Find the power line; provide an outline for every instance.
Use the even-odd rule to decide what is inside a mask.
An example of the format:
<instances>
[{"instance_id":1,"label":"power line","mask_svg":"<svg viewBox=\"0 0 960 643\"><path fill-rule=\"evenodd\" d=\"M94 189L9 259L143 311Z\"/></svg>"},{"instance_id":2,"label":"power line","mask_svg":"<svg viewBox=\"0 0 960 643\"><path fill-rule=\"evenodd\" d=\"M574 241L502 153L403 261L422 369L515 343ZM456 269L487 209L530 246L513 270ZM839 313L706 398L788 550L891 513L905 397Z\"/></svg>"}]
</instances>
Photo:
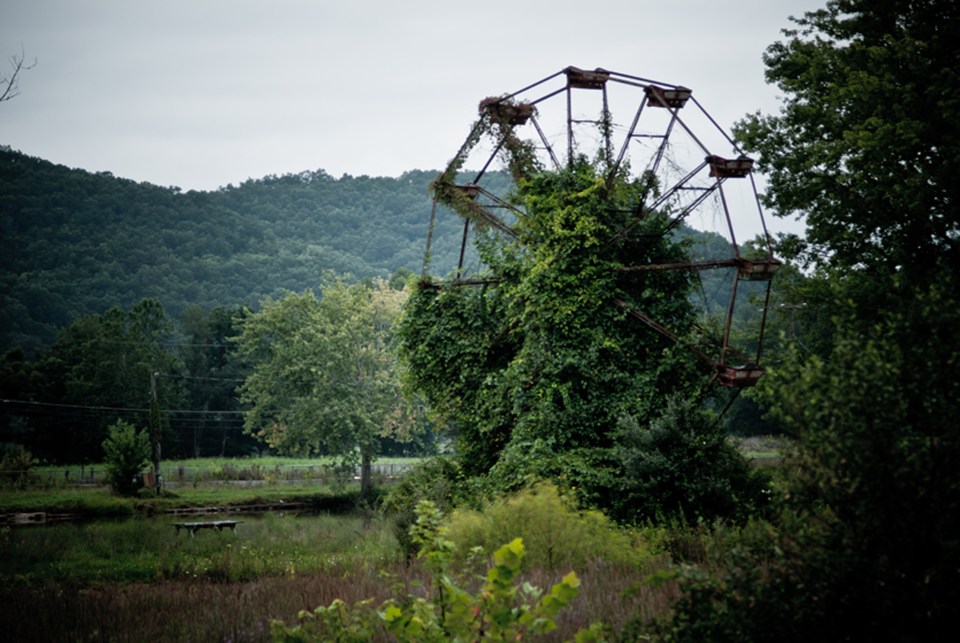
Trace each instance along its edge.
<instances>
[{"instance_id":1,"label":"power line","mask_svg":"<svg viewBox=\"0 0 960 643\"><path fill-rule=\"evenodd\" d=\"M43 407L59 409L73 409L93 411L122 412L131 412L144 413L149 412L149 408L114 407L72 404L41 402L21 400L4 399L0 401L4 404L21 404L27 406ZM200 410L178 409L161 409L161 413L178 414L212 414L242 415L245 411L231 410Z\"/></svg>"}]
</instances>

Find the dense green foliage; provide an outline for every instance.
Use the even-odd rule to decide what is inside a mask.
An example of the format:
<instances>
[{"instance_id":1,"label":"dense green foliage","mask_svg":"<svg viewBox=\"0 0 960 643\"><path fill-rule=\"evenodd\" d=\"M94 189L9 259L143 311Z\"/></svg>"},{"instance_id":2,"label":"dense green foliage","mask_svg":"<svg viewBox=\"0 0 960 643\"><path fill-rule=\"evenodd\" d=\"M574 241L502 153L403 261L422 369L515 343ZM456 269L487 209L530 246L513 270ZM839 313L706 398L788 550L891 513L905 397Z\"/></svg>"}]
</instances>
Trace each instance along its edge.
<instances>
[{"instance_id":1,"label":"dense green foliage","mask_svg":"<svg viewBox=\"0 0 960 643\"><path fill-rule=\"evenodd\" d=\"M0 458L0 484L5 485L11 485L20 489L25 489L30 482L32 478L30 470L33 463L33 456L29 451L21 447L19 448L14 447L6 450Z\"/></svg>"},{"instance_id":2,"label":"dense green foliage","mask_svg":"<svg viewBox=\"0 0 960 643\"><path fill-rule=\"evenodd\" d=\"M107 426L118 417L146 427L150 375L157 372L163 456L247 455L262 446L241 431L241 404L236 390L254 365L239 358L230 341L250 308L266 294L276 301L290 293L318 288L325 270L358 278L389 274L394 288L419 267L430 206L426 183L433 173L411 171L396 179L345 176L335 180L321 171L249 181L210 193L187 193L63 167L0 148L0 216L1 346L20 345L0 357L0 444L25 445L42 461L98 461ZM461 233L454 217L440 217L433 237L431 266L442 273L452 266ZM383 449L420 453L430 445L382 438ZM124 318L151 315L159 325L145 334ZM490 173L492 190L506 192L506 174ZM713 240L704 238L698 247L707 248Z\"/></svg>"},{"instance_id":3,"label":"dense green foliage","mask_svg":"<svg viewBox=\"0 0 960 643\"><path fill-rule=\"evenodd\" d=\"M430 574L433 594L428 598L406 593L386 601L376 609L369 600L350 606L340 599L311 611L300 611L298 625L290 626L278 621L273 624L274 639L278 641L349 641L357 643L383 637L386 633L395 641L447 642L523 640L544 635L556 629L555 617L579 594L580 579L571 571L547 593L528 582L520 584L520 575L526 552L522 539L517 538L493 552L493 564L486 573L483 585L475 592L470 591L468 579L457 578L452 566L452 555L456 546L446 538L441 525L441 514L432 503L425 501L418 506L418 519L412 529L413 539L419 546L418 554ZM602 628L598 625L577 633L575 640L583 643L600 640Z\"/></svg>"},{"instance_id":4,"label":"dense green foliage","mask_svg":"<svg viewBox=\"0 0 960 643\"><path fill-rule=\"evenodd\" d=\"M761 511L766 505L769 482L761 471L744 466L744 457L729 440L726 427L717 416L708 413L697 400L671 400L662 415L646 426L640 426L634 418L624 419L618 427L615 454L620 476L616 487L617 493L609 509L612 515L627 522L634 516L653 517L724 517L743 520Z\"/></svg>"},{"instance_id":5,"label":"dense green foliage","mask_svg":"<svg viewBox=\"0 0 960 643\"><path fill-rule=\"evenodd\" d=\"M400 328L402 354L408 364L411 387L422 393L439 420L454 427L458 454L467 477L485 478L495 490L516 489L533 479L550 478L574 488L587 504L615 509L623 483L620 455L635 442L618 443L618 427L627 422L646 427L662 413L670 397L700 399L709 371L683 344L676 344L628 315L627 308L641 311L685 336L697 318L690 298L694 280L684 271L622 271L617 268L638 263L670 263L684 260L687 244L662 233L664 223L652 213L625 232L632 208L646 197L644 181L603 175L600 167L581 159L568 169L554 172L534 171L520 180L511 199L522 213L514 227L517 237L507 239L489 231L476 246L489 271L487 285L468 289L422 283L412 295ZM733 499L724 507L700 503L686 507L693 514L732 507ZM640 519L635 507L622 507L619 518ZM677 505L657 509L676 511Z\"/></svg>"},{"instance_id":6,"label":"dense green foliage","mask_svg":"<svg viewBox=\"0 0 960 643\"><path fill-rule=\"evenodd\" d=\"M640 535L620 528L600 511L578 509L573 498L562 495L557 487L550 483L542 482L533 486L485 503L478 509L459 507L443 520L447 535L459 548L454 560L463 563L471 550L478 547L485 552L491 552L501 543L520 536L524 542L528 564L541 569L554 570L573 567L582 569L592 562L601 561L609 564L638 568L650 559L652 552Z\"/></svg>"},{"instance_id":7,"label":"dense green foliage","mask_svg":"<svg viewBox=\"0 0 960 643\"><path fill-rule=\"evenodd\" d=\"M29 442L39 455L46 457L70 453L73 461L100 460L100 447L117 415L104 411L110 408L124 408L134 410L124 418L146 427L152 373L160 373L158 388L166 406L180 408L183 402L181 382L175 377L180 374L181 365L176 355L165 348L164 344L173 334L173 326L159 302L145 298L126 311L114 306L102 314L90 315L74 321L59 336L57 341L36 365L37 373L30 400L58 406L36 407L60 412L40 416L33 424Z\"/></svg>"},{"instance_id":8,"label":"dense green foliage","mask_svg":"<svg viewBox=\"0 0 960 643\"><path fill-rule=\"evenodd\" d=\"M392 289L384 282L351 284L330 278L324 283L321 298L308 291L301 295L291 293L277 301L265 300L260 311L246 316L237 339L239 355L255 366L240 389L242 401L251 405L245 416L245 430L256 435L283 454L333 454L348 471L362 463L362 486L367 492L371 483L370 464L379 452L379 438L388 434L400 435L408 423L399 383L399 371L391 344L391 334L406 292Z\"/></svg>"},{"instance_id":9,"label":"dense green foliage","mask_svg":"<svg viewBox=\"0 0 960 643\"><path fill-rule=\"evenodd\" d=\"M760 156L772 179L768 199L782 214L805 213L809 225L807 242L785 239L781 248L806 262L811 271L797 278L787 295L800 309L794 347L758 389L758 399L796 440L776 518L760 538L742 544L717 575L690 579L671 634L674 640L880 640L913 641L936 640L952 627L960 594L960 433L955 419L960 411L960 318L957 247L960 230L956 173L960 158L958 8L955 2L934 0L917 3L830 0L825 8L796 19L798 28L766 51L767 76L787 94L779 115L751 117L740 126L740 136Z\"/></svg>"},{"instance_id":10,"label":"dense green foliage","mask_svg":"<svg viewBox=\"0 0 960 643\"><path fill-rule=\"evenodd\" d=\"M139 473L144 470L151 452L151 446L148 434L144 431L139 431L134 425L119 419L109 429L108 437L103 443L103 448L110 484L114 491L122 495L131 495L139 488L138 477Z\"/></svg>"},{"instance_id":11,"label":"dense green foliage","mask_svg":"<svg viewBox=\"0 0 960 643\"><path fill-rule=\"evenodd\" d=\"M66 168L0 146L0 352L19 346L30 352L54 342L58 329L81 317L102 312L114 306L127 308L145 297L159 301L175 319L192 304L207 310L220 306L254 306L261 298L317 287L325 270L357 277L384 277L401 268L419 272L431 206L427 186L434 172L410 171L396 178L345 175L337 180L321 170L253 179L212 192L187 192ZM443 271L455 266L459 235L457 223L441 223L434 235L433 264Z\"/></svg>"},{"instance_id":12,"label":"dense green foliage","mask_svg":"<svg viewBox=\"0 0 960 643\"><path fill-rule=\"evenodd\" d=\"M126 311L115 306L104 313L84 316L63 329L54 345L31 361L18 349L0 357L0 385L4 394L0 441L25 445L41 460L57 462L94 462L102 459L101 445L111 424L119 418L140 426L150 426L151 380L155 376L164 456L248 454L256 442L241 435L239 403L234 390L248 370L237 359L228 340L242 312L220 308L207 312L192 308L186 312L179 334L159 302L145 298Z\"/></svg>"}]
</instances>

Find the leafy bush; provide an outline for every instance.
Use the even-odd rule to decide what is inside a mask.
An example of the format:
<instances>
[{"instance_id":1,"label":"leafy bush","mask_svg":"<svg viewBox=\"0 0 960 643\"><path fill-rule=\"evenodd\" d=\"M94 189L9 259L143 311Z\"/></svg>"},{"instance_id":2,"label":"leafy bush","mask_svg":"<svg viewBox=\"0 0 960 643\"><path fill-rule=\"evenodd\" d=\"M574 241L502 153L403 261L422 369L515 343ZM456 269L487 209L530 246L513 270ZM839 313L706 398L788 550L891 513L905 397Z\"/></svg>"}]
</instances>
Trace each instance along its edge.
<instances>
[{"instance_id":1,"label":"leafy bush","mask_svg":"<svg viewBox=\"0 0 960 643\"><path fill-rule=\"evenodd\" d=\"M149 437L146 432L138 431L135 426L122 420L118 420L109 429L109 434L102 444L105 456L105 461L111 486L116 492L122 495L133 495L139 487L138 475L142 468L148 464L151 451Z\"/></svg>"},{"instance_id":2,"label":"leafy bush","mask_svg":"<svg viewBox=\"0 0 960 643\"><path fill-rule=\"evenodd\" d=\"M394 516L395 536L409 558L417 554L417 546L412 537L411 530L416 520L416 508L421 500L430 500L441 512L446 512L453 506L458 487L462 484L460 469L452 459L441 456L417 463L391 491L384 501L382 507Z\"/></svg>"},{"instance_id":3,"label":"leafy bush","mask_svg":"<svg viewBox=\"0 0 960 643\"><path fill-rule=\"evenodd\" d=\"M645 545L614 524L600 511L578 511L570 498L561 495L556 485L546 482L541 482L515 494L486 503L481 510L457 509L446 520L447 532L451 540L457 543L459 552L465 552L477 547L490 552L499 544L519 535L527 547L529 564L551 570L569 566L583 566L591 560L600 559L613 564L635 565L648 558L651 552Z\"/></svg>"},{"instance_id":4,"label":"leafy bush","mask_svg":"<svg viewBox=\"0 0 960 643\"><path fill-rule=\"evenodd\" d=\"M431 575L434 594L427 598L410 594L386 601L376 609L368 599L351 606L340 600L311 611L301 611L298 616L299 624L291 627L277 621L273 623L274 639L280 641L367 641L385 633L400 641L432 641L523 640L548 633L556 628L554 619L578 595L580 582L572 570L547 593L529 583L518 584L518 579L526 551L520 537L499 548L493 555L493 565L486 574L482 587L474 594L463 587L462 580L453 576L451 564L455 545L445 538L439 510L430 501L422 501L417 508L417 521L411 531L413 539L420 547L419 555ZM601 640L602 626L596 623L591 628L578 632L575 640L581 643Z\"/></svg>"},{"instance_id":5,"label":"leafy bush","mask_svg":"<svg viewBox=\"0 0 960 643\"><path fill-rule=\"evenodd\" d=\"M0 481L11 484L21 489L25 488L31 478L31 474L30 469L33 463L32 454L25 449L17 448L9 451L5 453L0 461Z\"/></svg>"},{"instance_id":6,"label":"leafy bush","mask_svg":"<svg viewBox=\"0 0 960 643\"><path fill-rule=\"evenodd\" d=\"M704 519L729 518L744 520L762 507L766 502L768 483L765 474L754 469L729 441L723 426L705 411L696 400L673 400L659 419L645 427L628 417L621 421L616 450L622 469L619 485L621 493L614 503L614 516L626 522L668 518Z\"/></svg>"}]
</instances>

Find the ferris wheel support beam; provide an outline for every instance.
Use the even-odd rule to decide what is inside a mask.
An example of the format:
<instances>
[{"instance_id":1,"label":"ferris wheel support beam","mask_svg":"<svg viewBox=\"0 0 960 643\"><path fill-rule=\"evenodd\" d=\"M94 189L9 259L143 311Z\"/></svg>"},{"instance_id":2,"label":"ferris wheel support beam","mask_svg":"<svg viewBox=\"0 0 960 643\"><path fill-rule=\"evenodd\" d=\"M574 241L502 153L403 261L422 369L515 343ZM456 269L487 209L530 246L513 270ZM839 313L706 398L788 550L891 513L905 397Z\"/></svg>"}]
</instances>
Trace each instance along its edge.
<instances>
[{"instance_id":1,"label":"ferris wheel support beam","mask_svg":"<svg viewBox=\"0 0 960 643\"><path fill-rule=\"evenodd\" d=\"M610 170L608 175L613 176L622 163L624 157L631 141L633 140L638 123L647 101L645 97L641 101L622 145L615 164Z\"/></svg>"},{"instance_id":2,"label":"ferris wheel support beam","mask_svg":"<svg viewBox=\"0 0 960 643\"><path fill-rule=\"evenodd\" d=\"M633 218L619 231L610 237L606 243L607 247L625 237L649 214L656 211L679 191L685 188L686 184L706 167L708 162L704 161L649 206L639 208ZM709 196L716 188L717 183L710 187L702 189L701 194L679 214L670 221L660 233L664 235L681 222L686 216Z\"/></svg>"},{"instance_id":3,"label":"ferris wheel support beam","mask_svg":"<svg viewBox=\"0 0 960 643\"><path fill-rule=\"evenodd\" d=\"M504 96L502 100L510 100L521 94L522 94L532 89L564 74L566 70L563 69L554 73L519 90L505 96Z\"/></svg>"},{"instance_id":4,"label":"ferris wheel support beam","mask_svg":"<svg viewBox=\"0 0 960 643\"><path fill-rule=\"evenodd\" d=\"M726 220L732 247L736 258L740 258L740 253L739 246L737 242L733 224L724 191L722 185L723 179L717 176L717 189L719 193L723 211Z\"/></svg>"},{"instance_id":5,"label":"ferris wheel support beam","mask_svg":"<svg viewBox=\"0 0 960 643\"><path fill-rule=\"evenodd\" d=\"M771 237L768 231L759 194L757 190L756 183L752 172L751 171L750 176L751 185L755 200L763 232L765 242L767 246L768 254L772 257L774 253L772 243Z\"/></svg>"},{"instance_id":6,"label":"ferris wheel support beam","mask_svg":"<svg viewBox=\"0 0 960 643\"><path fill-rule=\"evenodd\" d=\"M457 153L431 187L434 199L420 284L434 289L498 284L500 275L472 277L465 265L469 238L484 230L532 243L511 227L513 221L524 219L526 213L479 185L496 159L502 160L515 182L551 166L559 173L574 166L578 145L606 165L603 178L612 186L616 177L629 171L627 180L634 181L628 203L608 202L605 207L623 221L621 229L610 236L597 250L604 250L626 237L652 215L658 216L654 228L636 238L666 235L679 226L717 190L721 193L714 206L723 210L719 235L727 237L729 254L701 262L688 261L669 264L623 265L623 256L613 271L732 269L734 282L728 291L730 298L721 334L692 326L692 331L709 338L704 345L692 335L683 337L621 299L612 301L634 319L694 353L713 368L713 381L728 387L742 388L756 384L763 371L759 364L771 294L771 280L781 262L776 261L752 170L753 162L695 98L696 110L679 113L693 95L687 87L601 69L585 70L569 66L510 94L484 99L480 104L480 116ZM725 179L749 177L769 253L763 258L748 259L741 256L730 207L739 202L728 200ZM438 201L465 219L454 278L432 284L428 275ZM744 355L753 351L732 328L735 309L747 286L738 289L739 281L767 281L755 360ZM626 138L614 144L610 99L620 99L620 92L607 96L611 81L633 93L633 88L641 90ZM582 115L581 92L576 90L601 91L602 106L599 118ZM485 145L475 160L484 163L471 182L458 185L458 176L482 139ZM563 105L537 106L564 93L567 155L563 154L561 138L547 139L562 132L565 117ZM727 159L712 153L706 144L724 147L724 139L741 156ZM681 162L675 162L670 154L675 137L690 144ZM584 137L583 124L593 124L597 131ZM647 117L651 110L665 109L669 113ZM695 158L697 148L706 156L702 163ZM693 130L705 125L707 130L699 136ZM586 99L593 111L597 100ZM711 135L714 127L723 139ZM674 177L689 172L677 182Z\"/></svg>"},{"instance_id":7,"label":"ferris wheel support beam","mask_svg":"<svg viewBox=\"0 0 960 643\"><path fill-rule=\"evenodd\" d=\"M763 342L765 335L765 329L772 287L772 280L767 282L764 304L762 311L759 332L755 363L759 363L761 358Z\"/></svg>"},{"instance_id":8,"label":"ferris wheel support beam","mask_svg":"<svg viewBox=\"0 0 960 643\"><path fill-rule=\"evenodd\" d=\"M614 298L614 303L632 317L642 322L660 334L678 344L683 343L680 337L671 330L630 305L622 299ZM717 362L704 352L695 346L689 346L691 351L704 361L712 366L716 366Z\"/></svg>"},{"instance_id":9,"label":"ferris wheel support beam","mask_svg":"<svg viewBox=\"0 0 960 643\"><path fill-rule=\"evenodd\" d=\"M562 166L556 156L554 151L545 134L541 128L538 121L535 117L531 117L530 122L534 127L544 147L552 161L556 170L561 172Z\"/></svg>"},{"instance_id":10,"label":"ferris wheel support beam","mask_svg":"<svg viewBox=\"0 0 960 643\"><path fill-rule=\"evenodd\" d=\"M730 343L730 337L737 295L738 285L740 280L739 275L734 273L729 304L725 324L723 337L721 346L720 363L725 365Z\"/></svg>"}]
</instances>

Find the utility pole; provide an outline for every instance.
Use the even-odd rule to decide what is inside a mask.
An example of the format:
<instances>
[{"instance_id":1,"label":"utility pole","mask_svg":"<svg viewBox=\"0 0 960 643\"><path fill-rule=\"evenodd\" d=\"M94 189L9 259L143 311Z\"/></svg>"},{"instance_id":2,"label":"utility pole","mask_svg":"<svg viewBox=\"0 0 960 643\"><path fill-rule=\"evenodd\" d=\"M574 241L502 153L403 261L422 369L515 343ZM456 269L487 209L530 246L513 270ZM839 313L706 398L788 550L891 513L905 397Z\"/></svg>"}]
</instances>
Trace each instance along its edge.
<instances>
[{"instance_id":1,"label":"utility pole","mask_svg":"<svg viewBox=\"0 0 960 643\"><path fill-rule=\"evenodd\" d=\"M161 432L160 415L157 390L157 379L161 373L154 371L151 375L150 430L150 434L152 453L153 470L157 496L161 494L162 482L160 473L161 443Z\"/></svg>"}]
</instances>

